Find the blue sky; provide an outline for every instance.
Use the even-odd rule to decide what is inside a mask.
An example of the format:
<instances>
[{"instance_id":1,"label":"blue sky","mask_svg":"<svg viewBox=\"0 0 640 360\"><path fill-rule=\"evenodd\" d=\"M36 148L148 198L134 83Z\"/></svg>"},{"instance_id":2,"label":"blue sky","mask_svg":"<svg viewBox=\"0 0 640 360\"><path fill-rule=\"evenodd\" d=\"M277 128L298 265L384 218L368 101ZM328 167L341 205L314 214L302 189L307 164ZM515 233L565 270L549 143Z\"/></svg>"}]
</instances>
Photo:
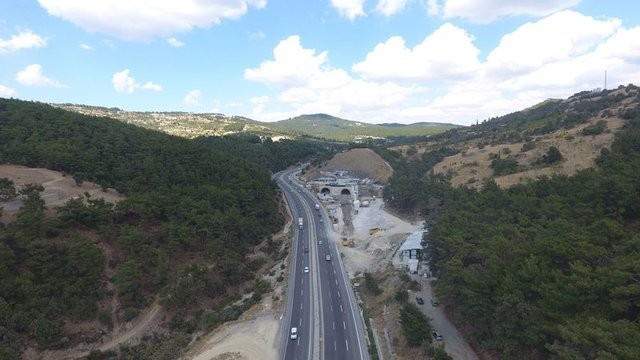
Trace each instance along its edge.
<instances>
[{"instance_id":1,"label":"blue sky","mask_svg":"<svg viewBox=\"0 0 640 360\"><path fill-rule=\"evenodd\" d=\"M0 96L57 103L76 103L142 111L218 112L230 115L241 115L262 121L273 121L310 113L326 113L348 119L374 123L389 122L411 123L420 121L449 122L466 125L531 106L550 97L566 97L580 91L603 87L605 69L608 75L608 88L640 82L640 4L632 0L239 0L0 0Z\"/></svg>"}]
</instances>

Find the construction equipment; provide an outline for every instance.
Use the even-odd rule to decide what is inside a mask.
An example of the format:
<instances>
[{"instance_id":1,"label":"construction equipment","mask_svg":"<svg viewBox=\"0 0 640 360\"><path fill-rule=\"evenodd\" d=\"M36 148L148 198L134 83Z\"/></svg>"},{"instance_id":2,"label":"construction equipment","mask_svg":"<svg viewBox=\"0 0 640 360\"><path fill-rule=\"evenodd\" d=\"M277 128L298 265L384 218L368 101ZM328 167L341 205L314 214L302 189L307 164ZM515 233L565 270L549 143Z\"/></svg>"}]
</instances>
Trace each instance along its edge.
<instances>
[{"instance_id":1,"label":"construction equipment","mask_svg":"<svg viewBox=\"0 0 640 360\"><path fill-rule=\"evenodd\" d=\"M369 235L373 235L377 233L382 230L378 227L373 228L369 229Z\"/></svg>"}]
</instances>

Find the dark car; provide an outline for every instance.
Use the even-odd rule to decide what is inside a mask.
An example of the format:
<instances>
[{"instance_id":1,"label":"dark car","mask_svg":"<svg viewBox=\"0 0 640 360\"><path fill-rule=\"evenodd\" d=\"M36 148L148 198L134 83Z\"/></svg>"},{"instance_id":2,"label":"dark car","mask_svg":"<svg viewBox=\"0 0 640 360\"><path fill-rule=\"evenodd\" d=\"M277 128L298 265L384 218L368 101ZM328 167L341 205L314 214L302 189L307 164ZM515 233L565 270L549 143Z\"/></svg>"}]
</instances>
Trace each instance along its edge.
<instances>
[{"instance_id":1,"label":"dark car","mask_svg":"<svg viewBox=\"0 0 640 360\"><path fill-rule=\"evenodd\" d=\"M304 247L304 252L307 253L308 253L309 250L308 247Z\"/></svg>"},{"instance_id":2,"label":"dark car","mask_svg":"<svg viewBox=\"0 0 640 360\"><path fill-rule=\"evenodd\" d=\"M423 305L424 303L423 298L419 297L416 297L416 301L419 305Z\"/></svg>"},{"instance_id":3,"label":"dark car","mask_svg":"<svg viewBox=\"0 0 640 360\"><path fill-rule=\"evenodd\" d=\"M432 333L432 337L437 341L443 341L443 336L439 333L437 331L433 331Z\"/></svg>"}]
</instances>

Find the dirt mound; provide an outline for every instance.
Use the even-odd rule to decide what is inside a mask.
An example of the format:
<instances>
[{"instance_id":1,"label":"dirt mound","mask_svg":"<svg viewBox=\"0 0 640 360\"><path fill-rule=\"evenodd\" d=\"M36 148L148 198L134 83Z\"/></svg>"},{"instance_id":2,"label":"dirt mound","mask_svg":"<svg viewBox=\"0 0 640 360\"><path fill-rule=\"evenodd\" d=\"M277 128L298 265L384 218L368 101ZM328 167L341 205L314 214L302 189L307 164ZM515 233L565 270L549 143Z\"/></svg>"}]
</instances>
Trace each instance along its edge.
<instances>
[{"instance_id":1,"label":"dirt mound","mask_svg":"<svg viewBox=\"0 0 640 360\"><path fill-rule=\"evenodd\" d=\"M109 202L115 203L126 198L113 189L103 189L98 185L94 183L86 181L79 185L75 181L72 177L59 172L41 168L29 168L24 166L3 164L5 165L0 165L0 178L7 178L13 181L18 190L25 185L35 183L43 186L44 190L40 195L49 209L62 205L68 200L77 196L83 196L86 192L93 198L102 198ZM4 208L3 213L2 221L5 222L12 219L18 209L22 206L22 202L18 198L11 201L0 202L0 207Z\"/></svg>"},{"instance_id":2,"label":"dirt mound","mask_svg":"<svg viewBox=\"0 0 640 360\"><path fill-rule=\"evenodd\" d=\"M317 167L311 169L306 175L307 179L316 179L323 176L321 172L332 172L340 170L344 170L348 171L350 176L365 178L369 178L380 183L386 184L393 173L393 170L389 164L371 149L361 148L357 148L336 154L331 160L324 162Z\"/></svg>"}]
</instances>

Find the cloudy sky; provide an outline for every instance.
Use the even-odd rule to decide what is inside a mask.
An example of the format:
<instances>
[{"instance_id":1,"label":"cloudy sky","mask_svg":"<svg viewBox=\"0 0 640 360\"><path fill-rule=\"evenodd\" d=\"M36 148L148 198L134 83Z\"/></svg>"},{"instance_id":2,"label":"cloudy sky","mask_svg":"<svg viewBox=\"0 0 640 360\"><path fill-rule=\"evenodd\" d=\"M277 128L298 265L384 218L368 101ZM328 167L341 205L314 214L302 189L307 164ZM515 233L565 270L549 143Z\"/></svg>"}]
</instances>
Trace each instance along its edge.
<instances>
[{"instance_id":1,"label":"cloudy sky","mask_svg":"<svg viewBox=\"0 0 640 360\"><path fill-rule=\"evenodd\" d=\"M640 84L640 4L633 0L210 0L1 0L0 5L0 96L47 102L87 104L143 111L221 112L270 122L302 114L326 113L348 119L375 123L428 121L467 124L525 108L551 97L566 97L580 91L603 87L605 69L608 75L608 88L631 83Z\"/></svg>"}]
</instances>

